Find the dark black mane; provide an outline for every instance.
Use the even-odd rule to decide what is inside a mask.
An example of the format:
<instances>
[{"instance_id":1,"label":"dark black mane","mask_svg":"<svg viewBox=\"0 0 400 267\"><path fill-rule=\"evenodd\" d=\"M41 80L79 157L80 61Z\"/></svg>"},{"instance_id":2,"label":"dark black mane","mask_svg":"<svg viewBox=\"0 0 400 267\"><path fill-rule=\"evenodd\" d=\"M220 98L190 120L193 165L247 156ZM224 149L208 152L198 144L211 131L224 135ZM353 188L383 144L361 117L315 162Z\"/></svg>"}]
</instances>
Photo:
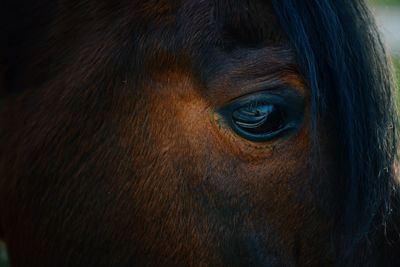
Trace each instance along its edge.
<instances>
[{"instance_id":1,"label":"dark black mane","mask_svg":"<svg viewBox=\"0 0 400 267\"><path fill-rule=\"evenodd\" d=\"M331 128L339 141L337 145L337 159L340 163L341 173L333 183L338 193L343 218L338 224L338 231L342 231L343 243L341 250L350 255L352 250L372 232L383 225L392 208L391 202L394 192L394 183L395 177L394 168L397 150L397 120L394 101L394 84L389 68L388 58L383 47L373 19L364 1L357 0L353 1L318 1L281 0L273 2L276 14L294 46L312 91L312 111L314 131L314 140L318 140L317 126L323 120L328 120L333 124ZM315 163L318 164L318 153L315 153ZM316 143L314 149L319 149Z\"/></svg>"}]
</instances>

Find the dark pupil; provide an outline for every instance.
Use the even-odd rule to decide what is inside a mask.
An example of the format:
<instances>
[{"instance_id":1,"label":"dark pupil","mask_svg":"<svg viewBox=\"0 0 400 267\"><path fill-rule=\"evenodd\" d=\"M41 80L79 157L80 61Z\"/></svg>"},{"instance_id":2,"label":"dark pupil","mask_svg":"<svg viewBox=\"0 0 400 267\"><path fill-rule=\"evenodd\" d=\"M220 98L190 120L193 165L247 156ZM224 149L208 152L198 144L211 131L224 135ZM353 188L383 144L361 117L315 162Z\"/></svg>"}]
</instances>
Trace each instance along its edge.
<instances>
[{"instance_id":1,"label":"dark pupil","mask_svg":"<svg viewBox=\"0 0 400 267\"><path fill-rule=\"evenodd\" d=\"M278 106L269 104L264 104L260 105L251 105L244 107L238 109L233 112L233 120L238 127L243 130L249 133L254 134L264 134L274 132L282 128L283 128L283 115L281 111Z\"/></svg>"}]
</instances>

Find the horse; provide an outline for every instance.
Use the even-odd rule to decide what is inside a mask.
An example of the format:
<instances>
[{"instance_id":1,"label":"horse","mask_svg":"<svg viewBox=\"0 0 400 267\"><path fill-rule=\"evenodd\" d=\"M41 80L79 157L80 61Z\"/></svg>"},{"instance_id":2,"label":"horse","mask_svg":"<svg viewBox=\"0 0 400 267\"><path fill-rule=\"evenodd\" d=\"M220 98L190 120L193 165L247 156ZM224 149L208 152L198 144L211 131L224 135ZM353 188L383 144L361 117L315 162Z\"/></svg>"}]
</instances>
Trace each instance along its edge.
<instances>
[{"instance_id":1,"label":"horse","mask_svg":"<svg viewBox=\"0 0 400 267\"><path fill-rule=\"evenodd\" d=\"M103 0L3 1L1 53L0 144L0 237L7 245L11 266L238 266L400 266L399 222L399 184L396 177L397 151L397 118L395 106L395 90L390 63L370 12L364 0L328 0L148 0L115 1Z\"/></svg>"}]
</instances>

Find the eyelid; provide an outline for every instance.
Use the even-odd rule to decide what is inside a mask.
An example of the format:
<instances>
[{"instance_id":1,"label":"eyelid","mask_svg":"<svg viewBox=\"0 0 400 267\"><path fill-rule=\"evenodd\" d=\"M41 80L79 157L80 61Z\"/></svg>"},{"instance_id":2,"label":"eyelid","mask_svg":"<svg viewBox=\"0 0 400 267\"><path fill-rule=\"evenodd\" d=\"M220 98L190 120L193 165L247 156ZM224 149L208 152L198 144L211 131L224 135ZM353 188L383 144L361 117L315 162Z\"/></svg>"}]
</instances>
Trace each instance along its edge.
<instances>
[{"instance_id":1,"label":"eyelid","mask_svg":"<svg viewBox=\"0 0 400 267\"><path fill-rule=\"evenodd\" d=\"M296 101L297 102L304 102L304 95L297 90L288 86L281 86L279 87L269 88L245 94L230 100L225 104L224 104L222 108L225 108L230 106L235 107L249 103L252 101L266 101L272 104L280 104L280 103Z\"/></svg>"},{"instance_id":2,"label":"eyelid","mask_svg":"<svg viewBox=\"0 0 400 267\"><path fill-rule=\"evenodd\" d=\"M211 106L223 106L236 99L248 95L264 91L274 91L283 88L291 88L299 92L300 94L307 95L307 85L303 78L298 72L286 70L271 74L271 73L256 77L247 75L246 79L242 77L232 77L235 75L222 75L224 76L206 83L206 89L203 93L205 98L209 102Z\"/></svg>"}]
</instances>

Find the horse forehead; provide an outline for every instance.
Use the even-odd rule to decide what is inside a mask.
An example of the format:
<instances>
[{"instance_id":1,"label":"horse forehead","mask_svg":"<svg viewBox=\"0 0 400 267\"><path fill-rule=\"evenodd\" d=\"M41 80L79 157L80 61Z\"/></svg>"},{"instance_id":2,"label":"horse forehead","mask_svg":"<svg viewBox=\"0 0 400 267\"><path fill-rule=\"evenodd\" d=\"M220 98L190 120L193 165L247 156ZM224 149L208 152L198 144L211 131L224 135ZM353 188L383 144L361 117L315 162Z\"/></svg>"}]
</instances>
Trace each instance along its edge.
<instances>
[{"instance_id":1,"label":"horse forehead","mask_svg":"<svg viewBox=\"0 0 400 267\"><path fill-rule=\"evenodd\" d=\"M239 35L243 35L244 39L248 38L253 40L254 34L263 39L276 39L280 31L274 13L271 1L259 0L240 1L238 0L204 0L200 1L196 0L168 1L152 1L140 1L139 4L131 6L132 11L128 14L138 14L132 18L142 25L148 23L154 28L164 30L174 30L183 35L191 36L196 35L197 39L207 40L211 38L218 38L212 34L226 35L226 31L234 32Z\"/></svg>"},{"instance_id":2,"label":"horse forehead","mask_svg":"<svg viewBox=\"0 0 400 267\"><path fill-rule=\"evenodd\" d=\"M199 13L200 12L207 12L207 10L212 12L216 12L223 14L234 12L238 12L243 13L254 11L265 11L269 10L272 11L272 4L270 0L250 0L246 1L240 0L179 0L165 0L161 1L157 0L148 0L144 1L140 0L139 1L129 2L132 8L149 14L150 16L156 14L160 15L172 12L175 10L182 9L186 11L195 10Z\"/></svg>"}]
</instances>

